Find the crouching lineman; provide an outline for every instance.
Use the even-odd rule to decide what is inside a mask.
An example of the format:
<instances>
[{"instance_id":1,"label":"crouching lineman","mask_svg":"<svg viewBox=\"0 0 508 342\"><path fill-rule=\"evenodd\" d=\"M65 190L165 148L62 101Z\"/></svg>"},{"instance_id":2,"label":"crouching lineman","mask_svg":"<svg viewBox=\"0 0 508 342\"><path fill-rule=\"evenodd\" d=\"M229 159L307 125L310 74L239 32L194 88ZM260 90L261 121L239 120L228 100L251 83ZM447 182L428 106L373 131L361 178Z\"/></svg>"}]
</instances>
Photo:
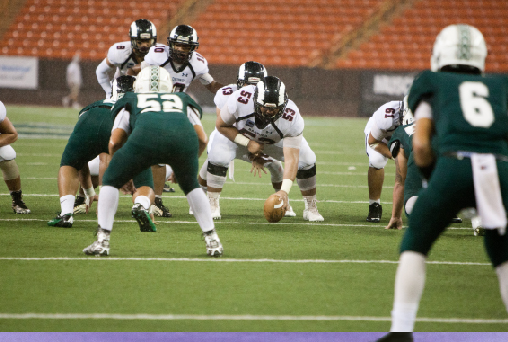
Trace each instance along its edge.
<instances>
[{"instance_id":1,"label":"crouching lineman","mask_svg":"<svg viewBox=\"0 0 508 342\"><path fill-rule=\"evenodd\" d=\"M323 216L318 212L316 204L316 156L303 136L304 122L296 105L287 96L284 83L274 76L268 76L255 85L248 85L234 92L229 98L226 104L221 110L216 122L216 127L219 132L210 143L208 151L207 191L212 207L219 204L220 193L226 180L226 172L230 161L234 159L249 161L249 156L263 153L277 160L285 161L281 191L278 191L284 199L284 203L288 203L288 194L296 177L305 203L303 218L312 222L324 221Z\"/></svg>"},{"instance_id":2,"label":"crouching lineman","mask_svg":"<svg viewBox=\"0 0 508 342\"><path fill-rule=\"evenodd\" d=\"M22 199L21 183L20 176L17 164L15 160L16 156L16 151L9 145L18 139L18 134L15 128L10 121L6 114L6 109L3 103L0 100L0 168L2 171L4 180L9 190L12 200L12 208L15 214L28 214L31 212L27 207Z\"/></svg>"},{"instance_id":3,"label":"crouching lineman","mask_svg":"<svg viewBox=\"0 0 508 342\"><path fill-rule=\"evenodd\" d=\"M203 232L208 256L218 257L222 255L223 248L214 226L209 203L197 181L199 155L205 150L207 138L200 123L201 109L186 93L171 93L173 86L169 73L158 65L145 68L140 72L134 85L135 93L128 93L116 103L112 111L115 121L108 149L112 158L103 178L103 186L99 195L97 240L82 251L89 255L109 255L110 245L110 236L119 199L119 188L134 176L156 164L169 164L172 168L179 185L184 192L195 217ZM145 185L138 188L141 195L137 197L135 207L141 205L147 216L150 203L149 194L151 189Z\"/></svg>"},{"instance_id":4,"label":"crouching lineman","mask_svg":"<svg viewBox=\"0 0 508 342\"><path fill-rule=\"evenodd\" d=\"M248 85L254 85L268 75L265 68L262 64L253 61L249 61L241 65L238 72L236 84L230 84L221 88L215 95L214 102L216 106L217 116L220 116L220 109L225 105L232 94L237 90ZM266 158L256 158L256 161L261 162L260 168L264 171L264 166L270 171L272 184L275 191L279 191L281 187L283 176L283 169L280 161L264 157ZM203 164L199 174L198 181L205 191L207 190L207 180L208 158ZM221 219L219 200L212 196L211 199L212 215L213 219ZM284 216L291 217L296 216L290 205ZM221 135L216 128L210 135L210 140L213 140L216 135ZM233 171L233 161L229 165L230 178L232 177Z\"/></svg>"},{"instance_id":5,"label":"crouching lineman","mask_svg":"<svg viewBox=\"0 0 508 342\"><path fill-rule=\"evenodd\" d=\"M48 226L71 228L73 223L74 197L79 188L80 183L87 197L86 212L95 195L94 187L90 181L88 163L100 154L108 152L108 145L114 120L111 116L111 109L116 101L128 91L132 91L135 77L131 76L121 76L113 82L113 94L111 98L94 102L80 111L80 116L64 150L58 175L58 184L61 208L61 212L52 220L48 222Z\"/></svg>"}]
</instances>

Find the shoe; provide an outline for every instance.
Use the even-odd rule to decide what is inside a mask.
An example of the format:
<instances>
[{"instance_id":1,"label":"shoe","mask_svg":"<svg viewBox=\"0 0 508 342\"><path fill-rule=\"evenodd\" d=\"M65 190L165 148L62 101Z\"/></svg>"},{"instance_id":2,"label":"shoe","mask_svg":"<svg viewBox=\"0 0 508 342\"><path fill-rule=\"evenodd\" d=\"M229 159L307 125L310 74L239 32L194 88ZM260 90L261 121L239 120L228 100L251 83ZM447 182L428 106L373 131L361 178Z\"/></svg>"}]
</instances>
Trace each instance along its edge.
<instances>
[{"instance_id":1,"label":"shoe","mask_svg":"<svg viewBox=\"0 0 508 342\"><path fill-rule=\"evenodd\" d=\"M29 214L31 213L30 209L28 209L26 205L22 199L22 193L20 189L19 191L15 191L11 193L12 201L12 208L14 213L17 214Z\"/></svg>"},{"instance_id":2,"label":"shoe","mask_svg":"<svg viewBox=\"0 0 508 342\"><path fill-rule=\"evenodd\" d=\"M451 223L459 223L459 224L463 222L463 220L461 218L457 217L453 218L452 219L450 222Z\"/></svg>"},{"instance_id":3,"label":"shoe","mask_svg":"<svg viewBox=\"0 0 508 342\"><path fill-rule=\"evenodd\" d=\"M221 257L223 254L223 248L217 233L214 228L213 230L212 230L208 232L203 232L204 239L206 244L207 255L211 256L212 257Z\"/></svg>"},{"instance_id":4,"label":"shoe","mask_svg":"<svg viewBox=\"0 0 508 342\"><path fill-rule=\"evenodd\" d=\"M377 340L377 342L413 342L413 333L411 332L391 332L389 333L383 337Z\"/></svg>"},{"instance_id":5,"label":"shoe","mask_svg":"<svg viewBox=\"0 0 508 342\"><path fill-rule=\"evenodd\" d=\"M377 203L372 203L374 204L369 205L369 214L366 219L367 222L375 223L379 223L382 215L382 205L381 205Z\"/></svg>"},{"instance_id":6,"label":"shoe","mask_svg":"<svg viewBox=\"0 0 508 342\"><path fill-rule=\"evenodd\" d=\"M170 187L171 186L167 183L166 182L163 188L163 192L170 192L172 193L176 191L174 188Z\"/></svg>"},{"instance_id":7,"label":"shoe","mask_svg":"<svg viewBox=\"0 0 508 342\"><path fill-rule=\"evenodd\" d=\"M97 237L97 241L96 241L82 251L88 255L94 255L98 257L103 256L109 256L110 247L109 243L110 239L110 231L102 229L99 225L96 233Z\"/></svg>"},{"instance_id":8,"label":"shoe","mask_svg":"<svg viewBox=\"0 0 508 342\"><path fill-rule=\"evenodd\" d=\"M310 209L305 209L303 212L303 219L308 221L311 222L323 222L324 220L323 216L318 212L317 208L312 208Z\"/></svg>"},{"instance_id":9,"label":"shoe","mask_svg":"<svg viewBox=\"0 0 508 342\"><path fill-rule=\"evenodd\" d=\"M161 197L156 197L155 200L155 207L153 211L153 212L155 216L164 217L172 217L172 214L170 213L168 208L163 204L162 199Z\"/></svg>"},{"instance_id":10,"label":"shoe","mask_svg":"<svg viewBox=\"0 0 508 342\"><path fill-rule=\"evenodd\" d=\"M291 206L292 205L289 205L289 209L287 210L286 211L285 215L283 216L288 217L296 217L296 212L295 214Z\"/></svg>"},{"instance_id":11,"label":"shoe","mask_svg":"<svg viewBox=\"0 0 508 342\"><path fill-rule=\"evenodd\" d=\"M62 215L59 213L54 219L48 222L47 223L48 226L59 227L67 228L71 228L73 223L73 215L71 214L66 214Z\"/></svg>"},{"instance_id":12,"label":"shoe","mask_svg":"<svg viewBox=\"0 0 508 342\"><path fill-rule=\"evenodd\" d=\"M211 209L212 217L214 220L218 220L221 219L220 207L220 203L219 198L217 198L209 197L210 205Z\"/></svg>"},{"instance_id":13,"label":"shoe","mask_svg":"<svg viewBox=\"0 0 508 342\"><path fill-rule=\"evenodd\" d=\"M193 211L191 207L189 207L189 215L193 215Z\"/></svg>"},{"instance_id":14,"label":"shoe","mask_svg":"<svg viewBox=\"0 0 508 342\"><path fill-rule=\"evenodd\" d=\"M74 204L73 214L85 214L86 212L86 197L76 196Z\"/></svg>"},{"instance_id":15,"label":"shoe","mask_svg":"<svg viewBox=\"0 0 508 342\"><path fill-rule=\"evenodd\" d=\"M141 233L142 232L155 232L157 231L155 225L152 221L150 217L149 212L143 208L144 207L140 204L134 204L132 208L132 217L135 218L139 225Z\"/></svg>"},{"instance_id":16,"label":"shoe","mask_svg":"<svg viewBox=\"0 0 508 342\"><path fill-rule=\"evenodd\" d=\"M474 236L484 236L485 234L485 229L480 226L474 229Z\"/></svg>"}]
</instances>

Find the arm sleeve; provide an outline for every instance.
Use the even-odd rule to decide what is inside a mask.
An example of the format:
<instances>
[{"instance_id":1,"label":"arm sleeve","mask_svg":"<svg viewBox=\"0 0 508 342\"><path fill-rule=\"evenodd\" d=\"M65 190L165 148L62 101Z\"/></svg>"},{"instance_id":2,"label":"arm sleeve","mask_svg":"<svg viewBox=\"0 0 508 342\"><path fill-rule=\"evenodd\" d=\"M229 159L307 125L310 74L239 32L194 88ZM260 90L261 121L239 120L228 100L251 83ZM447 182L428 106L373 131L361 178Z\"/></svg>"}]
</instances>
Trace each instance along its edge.
<instances>
[{"instance_id":1,"label":"arm sleeve","mask_svg":"<svg viewBox=\"0 0 508 342\"><path fill-rule=\"evenodd\" d=\"M97 66L96 73L98 82L101 86L106 92L107 96L107 98L111 97L112 88L111 83L111 81L109 77L108 72L113 72L114 68L109 66L106 62L106 58Z\"/></svg>"},{"instance_id":2,"label":"arm sleeve","mask_svg":"<svg viewBox=\"0 0 508 342\"><path fill-rule=\"evenodd\" d=\"M375 139L379 141L381 141L386 138L386 131L380 129L376 121L374 121L371 127L371 128L370 132Z\"/></svg>"},{"instance_id":3,"label":"arm sleeve","mask_svg":"<svg viewBox=\"0 0 508 342\"><path fill-rule=\"evenodd\" d=\"M214 80L212 76L208 73L203 73L205 74L201 74L199 77L200 82L205 85L212 83Z\"/></svg>"},{"instance_id":4,"label":"arm sleeve","mask_svg":"<svg viewBox=\"0 0 508 342\"><path fill-rule=\"evenodd\" d=\"M416 108L415 113L414 111L415 121L416 121L420 118L427 118L432 119L432 110L430 104L426 101L421 101Z\"/></svg>"},{"instance_id":5,"label":"arm sleeve","mask_svg":"<svg viewBox=\"0 0 508 342\"><path fill-rule=\"evenodd\" d=\"M127 134L131 134L130 121L130 113L124 107L118 114L115 118L113 128L113 130L117 128L123 129Z\"/></svg>"},{"instance_id":6,"label":"arm sleeve","mask_svg":"<svg viewBox=\"0 0 508 342\"><path fill-rule=\"evenodd\" d=\"M300 145L303 137L303 134L300 134L300 135L292 137L284 137L283 142L283 147L287 147L291 148L300 149Z\"/></svg>"},{"instance_id":7,"label":"arm sleeve","mask_svg":"<svg viewBox=\"0 0 508 342\"><path fill-rule=\"evenodd\" d=\"M199 125L197 126L202 126L201 120L199 118L199 112L194 108L190 106L188 106L187 109L187 116L192 125L194 126Z\"/></svg>"}]
</instances>

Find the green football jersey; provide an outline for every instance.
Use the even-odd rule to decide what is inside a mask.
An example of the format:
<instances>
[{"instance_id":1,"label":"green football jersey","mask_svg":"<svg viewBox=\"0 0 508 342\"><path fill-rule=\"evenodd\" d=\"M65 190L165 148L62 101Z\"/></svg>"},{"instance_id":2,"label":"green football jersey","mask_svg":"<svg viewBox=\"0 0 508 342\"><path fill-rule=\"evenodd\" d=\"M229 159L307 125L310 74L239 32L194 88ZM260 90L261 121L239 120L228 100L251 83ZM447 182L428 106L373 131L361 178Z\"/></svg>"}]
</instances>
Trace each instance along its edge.
<instances>
[{"instance_id":1,"label":"green football jersey","mask_svg":"<svg viewBox=\"0 0 508 342\"><path fill-rule=\"evenodd\" d=\"M89 106L87 106L80 110L79 115L80 116L86 112L93 108L97 108L110 109L113 107L115 102L108 99L103 99L105 100L100 100L88 105Z\"/></svg>"},{"instance_id":2,"label":"green football jersey","mask_svg":"<svg viewBox=\"0 0 508 342\"><path fill-rule=\"evenodd\" d=\"M423 71L414 81L409 93L408 101L409 107L413 112L421 101L428 101L431 106L437 141L437 150L439 154L449 151L464 151L484 153L496 153L508 155L508 77L500 75L477 75L460 73Z\"/></svg>"}]
</instances>

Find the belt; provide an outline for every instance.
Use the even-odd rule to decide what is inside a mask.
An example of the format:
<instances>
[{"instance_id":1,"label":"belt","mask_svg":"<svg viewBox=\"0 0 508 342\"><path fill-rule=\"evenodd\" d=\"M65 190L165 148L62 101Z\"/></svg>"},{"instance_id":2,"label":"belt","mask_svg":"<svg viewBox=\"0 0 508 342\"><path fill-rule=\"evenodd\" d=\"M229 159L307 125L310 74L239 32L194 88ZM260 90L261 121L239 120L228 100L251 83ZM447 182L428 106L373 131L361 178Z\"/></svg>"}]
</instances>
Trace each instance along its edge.
<instances>
[{"instance_id":1,"label":"belt","mask_svg":"<svg viewBox=\"0 0 508 342\"><path fill-rule=\"evenodd\" d=\"M448 151L450 152L445 152L441 155L448 157L454 158L459 160L463 160L465 158L469 158L469 160L474 152L458 151ZM508 162L508 156L507 156L500 154L495 154L496 153L493 154L496 160L501 161Z\"/></svg>"}]
</instances>

